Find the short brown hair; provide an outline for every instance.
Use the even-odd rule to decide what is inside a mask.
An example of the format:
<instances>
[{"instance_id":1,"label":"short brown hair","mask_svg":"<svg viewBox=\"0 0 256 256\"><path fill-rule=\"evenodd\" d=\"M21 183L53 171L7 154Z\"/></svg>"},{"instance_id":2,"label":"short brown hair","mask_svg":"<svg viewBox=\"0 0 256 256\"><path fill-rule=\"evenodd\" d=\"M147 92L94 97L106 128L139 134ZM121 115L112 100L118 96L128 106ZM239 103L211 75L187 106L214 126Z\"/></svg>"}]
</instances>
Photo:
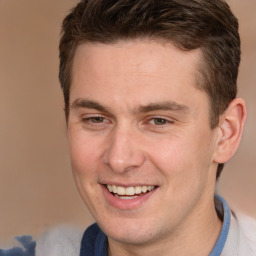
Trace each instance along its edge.
<instances>
[{"instance_id":1,"label":"short brown hair","mask_svg":"<svg viewBox=\"0 0 256 256\"><path fill-rule=\"evenodd\" d=\"M237 79L240 60L240 39L238 31L238 21L231 11L227 3L222 0L100 0L81 0L77 5L63 21L62 34L59 47L60 55L60 59L59 78L64 95L65 105L65 112L67 120L69 113L69 95L72 77L72 63L74 55L78 45L88 42L113 43L119 40L127 40L137 38L142 38L163 39L172 43L177 47L185 51L201 48L204 58L200 70L203 80L198 86L207 93L209 97L211 110L210 115L210 125L212 129L217 126L219 121L219 117L227 108L230 102L236 97L237 91ZM219 164L217 172L217 178L223 168L223 164Z\"/></svg>"}]
</instances>

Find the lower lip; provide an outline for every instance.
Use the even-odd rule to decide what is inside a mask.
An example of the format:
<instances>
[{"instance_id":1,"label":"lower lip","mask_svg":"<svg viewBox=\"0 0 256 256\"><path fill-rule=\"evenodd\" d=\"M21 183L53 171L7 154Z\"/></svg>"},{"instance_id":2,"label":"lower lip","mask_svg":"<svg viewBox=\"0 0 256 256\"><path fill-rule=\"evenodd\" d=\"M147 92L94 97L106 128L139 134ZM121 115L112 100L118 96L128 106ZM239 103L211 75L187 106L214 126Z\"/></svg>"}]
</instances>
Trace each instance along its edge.
<instances>
[{"instance_id":1,"label":"lower lip","mask_svg":"<svg viewBox=\"0 0 256 256\"><path fill-rule=\"evenodd\" d=\"M129 199L121 199L116 197L111 193L109 191L105 186L106 185L101 185L105 197L110 205L118 209L123 210L133 210L139 208L154 194L157 189L158 188L156 188L151 191L136 197L137 198Z\"/></svg>"}]
</instances>

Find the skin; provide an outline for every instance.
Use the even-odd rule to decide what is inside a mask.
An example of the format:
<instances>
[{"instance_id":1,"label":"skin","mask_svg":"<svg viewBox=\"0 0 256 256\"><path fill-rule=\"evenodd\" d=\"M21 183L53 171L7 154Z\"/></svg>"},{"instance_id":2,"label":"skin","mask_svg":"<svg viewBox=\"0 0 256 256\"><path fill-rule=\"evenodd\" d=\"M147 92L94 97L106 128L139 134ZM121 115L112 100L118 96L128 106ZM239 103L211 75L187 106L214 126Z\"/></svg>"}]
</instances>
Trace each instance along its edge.
<instances>
[{"instance_id":1,"label":"skin","mask_svg":"<svg viewBox=\"0 0 256 256\"><path fill-rule=\"evenodd\" d=\"M79 193L100 227L109 238L109 255L198 255L209 255L215 244L221 229L221 222L217 216L213 202L215 185L217 163L232 157L233 151L225 155L228 148L225 137L231 138L234 132L233 123L226 116L222 117L221 125L211 130L209 118L210 109L209 100L205 92L197 89L200 74L197 68L202 60L201 50L184 52L169 43L141 39L109 44L83 44L79 46L74 57L71 89L70 94L70 111L68 123L68 137L73 174ZM157 188L142 202L127 203L126 200L117 207L108 200L103 184L121 185L126 187L138 185L153 185ZM243 109L243 102L234 103L235 109ZM238 110L234 110L234 115L238 116ZM241 135L237 135L237 142Z\"/></svg>"}]
</instances>

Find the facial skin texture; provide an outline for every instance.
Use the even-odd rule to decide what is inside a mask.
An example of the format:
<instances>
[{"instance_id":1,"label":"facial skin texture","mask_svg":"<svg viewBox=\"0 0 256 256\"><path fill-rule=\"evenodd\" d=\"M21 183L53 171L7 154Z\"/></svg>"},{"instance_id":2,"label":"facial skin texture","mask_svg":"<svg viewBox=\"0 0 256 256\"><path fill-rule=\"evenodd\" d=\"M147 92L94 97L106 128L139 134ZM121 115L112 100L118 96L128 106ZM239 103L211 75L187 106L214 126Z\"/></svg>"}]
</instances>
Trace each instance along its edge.
<instances>
[{"instance_id":1,"label":"facial skin texture","mask_svg":"<svg viewBox=\"0 0 256 256\"><path fill-rule=\"evenodd\" d=\"M216 214L213 201L220 136L223 135L220 128L210 129L209 115L210 109L207 94L196 88L200 75L197 69L202 58L200 50L184 52L168 43L140 39L110 44L84 44L79 46L74 57L72 82L70 94L70 113L68 123L68 135L73 173L79 193L99 225L109 238L109 255L208 255L214 246L221 229L221 223ZM154 190L141 200L116 200L106 189L104 184L119 185L126 187L145 185L157 186Z\"/></svg>"}]
</instances>

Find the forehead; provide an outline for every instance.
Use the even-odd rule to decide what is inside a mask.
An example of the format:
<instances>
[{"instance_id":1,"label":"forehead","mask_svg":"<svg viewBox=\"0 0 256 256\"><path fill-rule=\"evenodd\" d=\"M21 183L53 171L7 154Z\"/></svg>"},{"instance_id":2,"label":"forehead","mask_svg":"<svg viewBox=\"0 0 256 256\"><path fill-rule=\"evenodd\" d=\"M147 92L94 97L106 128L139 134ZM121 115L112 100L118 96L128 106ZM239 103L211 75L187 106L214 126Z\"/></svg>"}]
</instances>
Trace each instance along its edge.
<instances>
[{"instance_id":1,"label":"forehead","mask_svg":"<svg viewBox=\"0 0 256 256\"><path fill-rule=\"evenodd\" d=\"M169 100L170 97L175 98L170 100L177 100L177 98L188 98L187 95L197 88L200 78L199 65L202 58L201 50L184 51L179 49L169 42L148 40L144 39L138 39L134 40L122 41L112 44L90 43L83 44L78 47L75 54L73 63L70 101L75 100L80 97L90 97L91 95L102 98L106 97L117 98L121 95L127 98L132 97L135 101L137 97L138 102L147 104L147 99L151 99L154 95L155 100Z\"/></svg>"},{"instance_id":2,"label":"forehead","mask_svg":"<svg viewBox=\"0 0 256 256\"><path fill-rule=\"evenodd\" d=\"M85 62L91 66L86 66L99 72L105 71L109 68L115 67L119 73L123 68L127 72L127 67L130 67L130 71L133 71L131 67L142 68L146 71L152 72L159 68L159 63L161 66L161 70L164 66L169 69L174 64L177 68L179 67L183 69L189 66L193 65L194 71L197 71L199 63L201 62L202 54L200 49L185 51L178 48L171 43L164 40L138 39L131 40L118 41L114 43L107 44L97 43L86 43L79 45L75 52L73 65L80 65ZM102 61L107 61L110 65L109 66L101 65ZM76 70L77 66L73 67L73 74ZM100 69L102 66L103 70Z\"/></svg>"}]
</instances>

